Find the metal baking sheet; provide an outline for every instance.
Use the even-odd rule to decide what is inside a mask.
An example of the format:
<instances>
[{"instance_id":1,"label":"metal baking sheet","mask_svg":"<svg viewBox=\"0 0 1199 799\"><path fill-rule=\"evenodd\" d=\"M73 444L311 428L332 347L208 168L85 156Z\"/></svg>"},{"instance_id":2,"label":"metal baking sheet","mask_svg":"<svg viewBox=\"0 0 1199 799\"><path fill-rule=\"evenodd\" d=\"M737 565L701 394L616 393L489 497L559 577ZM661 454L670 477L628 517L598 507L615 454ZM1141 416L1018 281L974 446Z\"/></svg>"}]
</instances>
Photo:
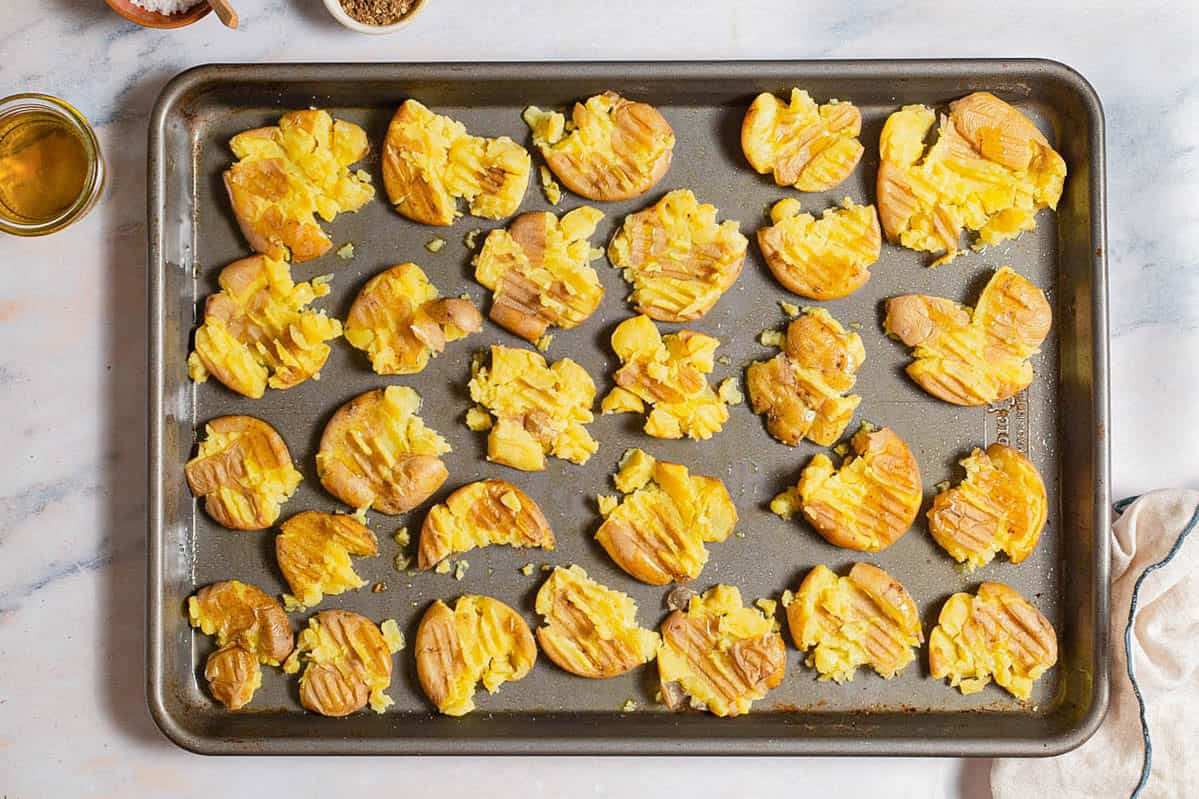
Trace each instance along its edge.
<instances>
[{"instance_id":1,"label":"metal baking sheet","mask_svg":"<svg viewBox=\"0 0 1199 799\"><path fill-rule=\"evenodd\" d=\"M1017 60L668 63L213 65L182 73L162 92L150 128L150 352L149 705L163 732L183 747L205 753L469 753L1045 755L1076 747L1098 726L1107 703L1108 426L1103 122L1099 100L1082 76L1053 61ZM803 86L817 98L849 98L862 109L865 157L851 179L830 193L800 196L805 208L818 212L846 196L872 203L878 136L887 114L908 102L940 105L973 90L992 90L1034 118L1066 159L1070 170L1059 212L1039 214L1037 229L1015 241L931 270L921 254L886 245L868 284L850 298L824 304L839 320L859 326L868 353L855 390L864 398L855 418L893 427L910 443L920 463L928 503L937 482L960 478L955 462L973 447L1004 440L1026 451L1047 479L1049 520L1037 551L1019 567L1002 558L969 576L934 545L920 516L914 529L883 553L862 555L828 545L799 519L787 523L768 512L769 498L795 479L817 446L789 448L772 440L747 406L733 407L726 429L707 442L653 440L635 415L599 416L589 428L602 446L585 467L551 459L544 473L521 473L484 460L485 439L463 424L471 354L492 343L523 344L489 322L482 333L453 345L421 375L398 378L373 375L363 354L339 342L319 380L251 402L212 382L198 387L187 380L185 361L200 304L226 263L250 253L230 214L220 175L232 159L226 141L238 131L274 122L286 109L319 107L365 126L374 148L363 165L381 189L378 148L395 107L408 96L464 122L473 133L530 139L519 112L528 104L559 108L608 88L658 106L677 132L671 171L649 195L635 201L599 204L606 215L593 241L603 245L625 215L677 187L689 187L752 237L771 203L791 193L749 170L739 149L739 127L748 102L759 92ZM928 675L926 651L900 676L888 682L863 669L847 686L818 681L788 640L787 678L747 715L736 719L670 713L652 701L657 673L652 665L615 679L594 682L566 674L542 656L529 678L478 698L479 710L462 720L436 716L418 688L411 648L397 656L389 712L331 720L301 711L294 678L267 668L262 688L245 712L227 713L208 698L201 671L212 642L188 628L183 604L198 585L235 577L277 594L285 588L274 561L272 533L237 533L220 528L200 511L186 489L182 468L206 419L241 412L264 418L280 431L307 480L283 511L345 509L318 485L314 460L319 431L337 407L364 390L393 383L412 385L424 398L424 419L451 440L450 478L435 498L473 480L495 475L516 482L540 503L559 539L554 553L496 547L469 553L466 577L393 572L394 529L419 530L424 508L399 518L368 514L381 542L381 557L356 561L359 574L388 588L327 598L320 608L350 608L377 620L395 617L410 640L428 603L468 592L491 594L516 607L534 625L533 598L544 574L522 575L523 563L581 564L599 581L634 595L647 626L662 620L666 589L639 584L616 567L591 538L599 522L593 495L611 491L610 475L625 448L635 446L726 481L741 514L737 536L710 547L711 560L694 587L731 582L749 601L795 588L805 571L822 562L842 573L856 558L876 563L903 581L918 603L928 632L944 599L985 579L1007 582L1034 601L1058 630L1061 656L1025 706L995 686L967 697ZM994 267L1008 263L1048 291L1056 315L1030 390L995 408L962 409L929 399L904 376L908 352L881 333L881 300L898 293L921 292L972 302ZM400 218L381 197L326 226L336 245L354 242L352 261L329 255L293 268L297 280L333 273L333 294L316 304L342 318L365 279L389 265L415 260L445 295L467 292L485 311L489 298L473 279L464 234L503 223L465 217L450 228L428 228ZM756 342L761 330L786 324L778 301L800 302L775 284L752 242L741 278L707 317L690 325L723 341L714 380L742 374L746 364L774 352ZM608 294L596 316L574 331L557 331L548 356L576 358L606 393L616 361L607 343L614 325L631 314L620 274L601 260L596 265ZM534 173L521 210L548 209ZM448 242L437 255L424 248L437 235ZM582 204L567 192L557 211Z\"/></svg>"}]
</instances>

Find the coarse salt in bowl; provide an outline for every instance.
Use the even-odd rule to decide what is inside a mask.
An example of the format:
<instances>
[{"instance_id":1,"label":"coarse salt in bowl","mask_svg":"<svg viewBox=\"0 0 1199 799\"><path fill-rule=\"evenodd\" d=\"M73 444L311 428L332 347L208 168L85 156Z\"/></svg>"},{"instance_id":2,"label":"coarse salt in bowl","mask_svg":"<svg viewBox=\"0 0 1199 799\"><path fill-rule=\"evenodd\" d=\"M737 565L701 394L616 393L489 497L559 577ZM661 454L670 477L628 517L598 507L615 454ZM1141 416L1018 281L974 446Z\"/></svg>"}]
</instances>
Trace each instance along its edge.
<instances>
[{"instance_id":1,"label":"coarse salt in bowl","mask_svg":"<svg viewBox=\"0 0 1199 799\"><path fill-rule=\"evenodd\" d=\"M186 26L202 18L212 10L209 4L203 0L135 0L107 0L108 6L126 19L144 27L158 29L168 29ZM165 11L161 9L175 9L172 11Z\"/></svg>"},{"instance_id":2,"label":"coarse salt in bowl","mask_svg":"<svg viewBox=\"0 0 1199 799\"><path fill-rule=\"evenodd\" d=\"M408 25L423 8L425 4L425 0L413 0L412 5L402 18L393 23L385 25L375 25L362 22L352 17L347 13L340 0L324 0L324 5L337 22L349 29L357 32L375 35L392 33Z\"/></svg>"}]
</instances>

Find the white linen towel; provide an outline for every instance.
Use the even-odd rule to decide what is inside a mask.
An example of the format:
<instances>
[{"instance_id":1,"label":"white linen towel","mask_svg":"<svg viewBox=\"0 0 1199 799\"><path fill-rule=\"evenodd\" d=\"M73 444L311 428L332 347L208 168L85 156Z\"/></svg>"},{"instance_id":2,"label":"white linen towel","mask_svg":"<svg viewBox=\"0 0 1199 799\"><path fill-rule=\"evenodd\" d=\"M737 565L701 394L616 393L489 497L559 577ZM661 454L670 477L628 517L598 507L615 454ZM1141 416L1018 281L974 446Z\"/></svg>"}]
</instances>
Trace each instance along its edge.
<instances>
[{"instance_id":1,"label":"white linen towel","mask_svg":"<svg viewBox=\"0 0 1199 799\"><path fill-rule=\"evenodd\" d=\"M1171 490L1144 495L1125 509L1112 528L1111 695L1108 714L1096 734L1076 750L1057 757L1041 759L996 759L990 776L994 799L1126 797L1185 799L1199 798L1199 528L1199 491ZM1131 655L1133 669L1127 668L1126 646Z\"/></svg>"}]
</instances>

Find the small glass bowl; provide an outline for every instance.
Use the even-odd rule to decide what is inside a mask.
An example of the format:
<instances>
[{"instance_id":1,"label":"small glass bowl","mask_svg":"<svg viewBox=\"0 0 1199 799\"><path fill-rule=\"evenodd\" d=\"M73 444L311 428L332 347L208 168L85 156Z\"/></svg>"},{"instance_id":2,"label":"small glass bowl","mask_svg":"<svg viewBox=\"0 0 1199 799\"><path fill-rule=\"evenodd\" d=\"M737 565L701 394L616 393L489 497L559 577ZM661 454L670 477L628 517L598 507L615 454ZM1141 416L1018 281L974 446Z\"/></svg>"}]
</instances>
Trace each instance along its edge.
<instances>
[{"instance_id":1,"label":"small glass bowl","mask_svg":"<svg viewBox=\"0 0 1199 799\"><path fill-rule=\"evenodd\" d=\"M56 232L83 218L95 205L103 191L106 173L105 166L96 135L89 122L78 110L68 103L52 96L38 93L21 93L0 99L0 123L15 115L35 111L40 111L51 114L61 119L76 132L83 146L89 169L83 187L75 201L53 219L31 223L11 219L0 206L0 231L22 236L40 236Z\"/></svg>"}]
</instances>

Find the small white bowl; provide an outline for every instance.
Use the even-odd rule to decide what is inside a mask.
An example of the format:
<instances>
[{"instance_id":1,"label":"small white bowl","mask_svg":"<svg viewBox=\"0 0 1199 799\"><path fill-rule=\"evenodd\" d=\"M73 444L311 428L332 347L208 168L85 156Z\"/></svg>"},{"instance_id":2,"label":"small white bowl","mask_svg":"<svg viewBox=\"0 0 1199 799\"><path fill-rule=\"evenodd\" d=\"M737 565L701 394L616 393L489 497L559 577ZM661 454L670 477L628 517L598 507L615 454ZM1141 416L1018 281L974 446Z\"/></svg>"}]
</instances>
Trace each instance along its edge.
<instances>
[{"instance_id":1,"label":"small white bowl","mask_svg":"<svg viewBox=\"0 0 1199 799\"><path fill-rule=\"evenodd\" d=\"M363 23L349 16L342 7L340 0L324 0L324 5L335 20L343 26L356 32L374 35L386 34L395 32L411 23L425 5L425 0L416 0L407 14L397 22L389 25L372 25Z\"/></svg>"}]
</instances>

